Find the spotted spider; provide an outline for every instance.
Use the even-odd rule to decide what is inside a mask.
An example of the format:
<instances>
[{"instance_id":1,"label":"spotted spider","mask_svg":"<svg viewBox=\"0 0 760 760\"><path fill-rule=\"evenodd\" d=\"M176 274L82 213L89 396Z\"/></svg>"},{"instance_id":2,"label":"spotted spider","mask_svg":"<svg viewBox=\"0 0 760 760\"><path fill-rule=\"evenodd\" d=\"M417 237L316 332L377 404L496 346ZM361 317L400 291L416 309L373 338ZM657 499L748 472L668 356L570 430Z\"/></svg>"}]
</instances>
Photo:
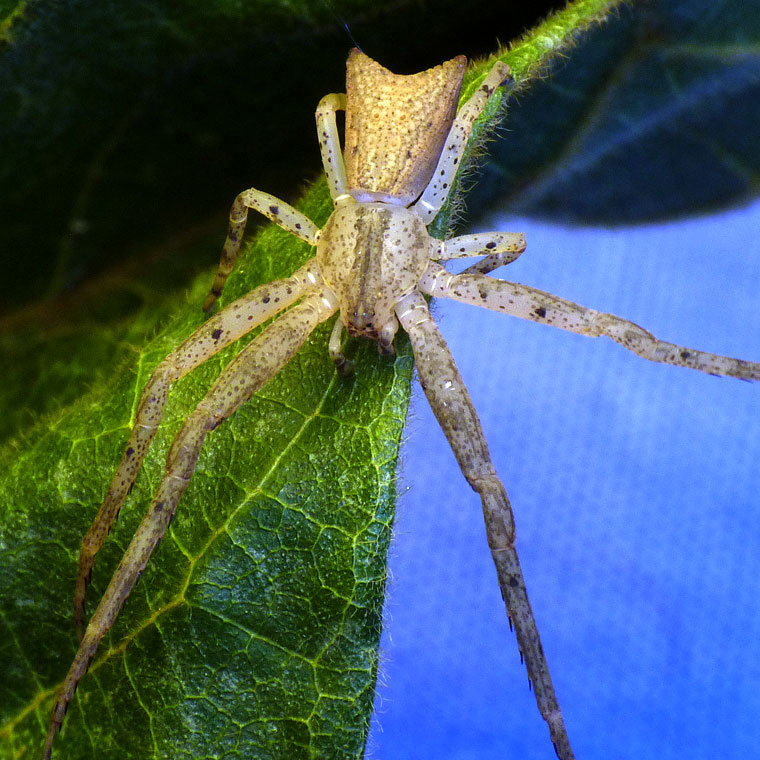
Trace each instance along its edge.
<instances>
[{"instance_id":1,"label":"spotted spider","mask_svg":"<svg viewBox=\"0 0 760 760\"><path fill-rule=\"evenodd\" d=\"M510 501L493 465L477 414L451 355L429 312L425 296L450 298L590 336L605 335L647 359L745 379L760 379L760 364L705 353L663 342L629 321L580 306L534 288L488 277L489 272L516 259L526 247L523 235L514 233L470 234L443 241L431 237L427 229L447 199L476 118L509 77L509 67L498 61L457 114L457 103L467 60L462 56L412 76L395 75L355 49L348 57L346 95L326 95L315 112L321 155L335 211L321 230L298 210L266 193L250 188L235 199L220 265L204 309L209 311L221 293L239 252L249 210L254 209L316 248L315 257L289 277L257 288L212 316L158 366L145 387L128 444L105 499L82 544L75 596L75 621L81 644L55 703L42 758L50 758L53 741L75 689L170 522L194 469L206 434L228 418L291 359L317 326L338 312L328 350L340 374L352 371L341 349L342 332L376 341L381 353L391 353L399 326L409 335L422 387L468 482L481 498L488 543L495 563L499 585L541 711L560 760L574 758L546 662L515 547L515 530ZM186 420L169 450L165 473L152 502L85 630L84 623L85 595L94 560L118 514L160 423L171 384L271 317L283 313L238 354ZM438 262L465 257L483 257L458 275L451 274ZM335 116L340 109L346 113L345 144L341 151Z\"/></svg>"}]
</instances>

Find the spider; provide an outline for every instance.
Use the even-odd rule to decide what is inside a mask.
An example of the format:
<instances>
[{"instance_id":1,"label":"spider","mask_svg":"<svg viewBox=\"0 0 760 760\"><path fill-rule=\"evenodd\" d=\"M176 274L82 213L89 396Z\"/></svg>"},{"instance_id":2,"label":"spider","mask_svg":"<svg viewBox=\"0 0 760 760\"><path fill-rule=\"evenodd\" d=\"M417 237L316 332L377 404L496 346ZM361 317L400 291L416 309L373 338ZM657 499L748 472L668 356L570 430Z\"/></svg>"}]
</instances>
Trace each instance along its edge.
<instances>
[{"instance_id":1,"label":"spider","mask_svg":"<svg viewBox=\"0 0 760 760\"><path fill-rule=\"evenodd\" d=\"M390 354L399 326L409 335L421 384L466 479L480 497L497 578L539 708L560 760L574 758L549 672L515 548L515 528L510 502L492 461L476 411L452 357L430 313L425 296L449 298L590 336L607 336L646 359L749 380L760 380L760 365L665 343L628 320L589 309L530 287L489 277L491 271L516 259L526 248L522 233L467 234L441 242L426 231L449 195L476 118L509 78L509 67L498 61L457 114L456 106L467 61L463 55L412 76L395 75L356 49L348 57L346 95L329 94L319 102L316 117L322 160L335 211L321 230L301 212L270 195L250 188L235 199L219 268L204 308L208 312L222 291L240 248L249 210L254 209L317 249L314 257L291 276L254 289L207 320L154 370L143 392L131 435L104 502L82 543L75 595L75 623L81 643L55 703L43 754L47 759L76 687L169 524L192 475L206 434L230 416L293 357L317 325L339 312L329 342L329 353L340 375L352 372L341 346L343 332L377 341L380 353ZM93 563L135 479L161 420L171 384L271 317L283 313L238 354L186 420L169 450L165 473L152 502L85 630L84 603ZM467 257L482 257L457 276L438 262ZM345 147L341 150L335 115L340 109L346 113Z\"/></svg>"}]
</instances>

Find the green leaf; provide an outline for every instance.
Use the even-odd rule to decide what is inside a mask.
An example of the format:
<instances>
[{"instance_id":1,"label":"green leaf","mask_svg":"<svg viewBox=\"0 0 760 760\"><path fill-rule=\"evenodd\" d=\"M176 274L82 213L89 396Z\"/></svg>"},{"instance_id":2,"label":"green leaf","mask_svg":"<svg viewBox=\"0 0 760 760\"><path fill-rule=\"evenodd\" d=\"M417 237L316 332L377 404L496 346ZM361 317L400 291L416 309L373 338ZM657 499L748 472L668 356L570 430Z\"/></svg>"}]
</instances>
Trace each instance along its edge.
<instances>
[{"instance_id":1,"label":"green leaf","mask_svg":"<svg viewBox=\"0 0 760 760\"><path fill-rule=\"evenodd\" d=\"M556 58L550 76L536 84L509 109L509 134L497 144L468 204L479 212L490 205L511 213L586 224L635 223L697 212L748 200L757 194L760 174L760 153L757 149L757 125L760 121L760 3L704 0L658 0L621 7L617 20L592 31L573 52L571 64Z\"/></svg>"},{"instance_id":2,"label":"green leaf","mask_svg":"<svg viewBox=\"0 0 760 760\"><path fill-rule=\"evenodd\" d=\"M211 434L178 515L79 690L56 749L64 757L186 757L235 755L264 757L355 756L361 754L372 704L388 541L392 516L394 469L413 363L403 342L396 360L378 360L373 345L355 344L356 376L341 381L325 355L326 328L270 383L228 423ZM191 301L160 335L132 355L130 365L33 431L20 457L4 451L2 609L4 681L2 757L37 751L55 691L76 647L71 624L71 596L79 541L105 491L129 430L140 391L154 365L204 318L199 306L207 277L193 291ZM180 423L234 352L230 350L178 383L167 408L165 420L123 514L96 563L90 599L96 601L160 479L168 446ZM293 269L309 254L309 248L275 227L265 231L229 285L229 298ZM332 206L322 184L303 201L306 212L323 223Z\"/></svg>"},{"instance_id":3,"label":"green leaf","mask_svg":"<svg viewBox=\"0 0 760 760\"><path fill-rule=\"evenodd\" d=\"M282 373L209 438L175 521L81 685L55 749L64 757L355 757L362 754L372 704L385 576L385 559L392 521L394 471L412 368L408 346L400 339L396 359L379 359L374 346L354 342L350 347L357 374L341 381L326 355L327 326L323 327ZM0 609L2 681L0 756L13 757L38 753L56 691L77 647L70 618L79 542L104 495L125 442L141 390L154 366L204 319L199 307L210 279L207 273L190 284L188 296L170 293L131 331L116 319L114 332L95 334L72 372L74 389L58 411L50 413L0 452L3 476L0 486L0 582L5 591ZM239 347L232 348L179 382L172 394L165 421L117 525L96 562L89 601L95 604L160 479L168 447L180 424ZM610 4L585 0L572 5L504 55L522 84L532 79ZM248 251L225 294L225 301L295 269L310 250L280 230L267 228ZM65 366L40 360L34 392L54 394L65 379ZM322 183L308 193L301 206L317 223L324 223L331 207ZM101 370L83 396L88 355L94 363L121 362L114 373ZM155 330L157 335L145 344L142 336Z\"/></svg>"}]
</instances>

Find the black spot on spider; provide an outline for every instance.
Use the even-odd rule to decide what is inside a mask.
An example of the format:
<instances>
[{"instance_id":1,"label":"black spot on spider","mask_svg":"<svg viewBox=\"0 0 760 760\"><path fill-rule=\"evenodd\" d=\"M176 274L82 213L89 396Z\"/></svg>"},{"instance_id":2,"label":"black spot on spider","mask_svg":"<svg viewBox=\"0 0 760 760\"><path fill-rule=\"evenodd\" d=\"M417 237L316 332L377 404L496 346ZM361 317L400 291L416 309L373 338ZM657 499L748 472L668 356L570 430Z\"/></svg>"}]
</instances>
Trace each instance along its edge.
<instances>
[{"instance_id":1,"label":"black spot on spider","mask_svg":"<svg viewBox=\"0 0 760 760\"><path fill-rule=\"evenodd\" d=\"M265 296L262 300L263 303L267 304L269 303L271 299L269 296Z\"/></svg>"},{"instance_id":2,"label":"black spot on spider","mask_svg":"<svg viewBox=\"0 0 760 760\"><path fill-rule=\"evenodd\" d=\"M273 205L269 207L269 210L272 214L277 215L279 214L279 207L274 205Z\"/></svg>"},{"instance_id":3,"label":"black spot on spider","mask_svg":"<svg viewBox=\"0 0 760 760\"><path fill-rule=\"evenodd\" d=\"M519 582L517 578L513 576L511 576L509 580L509 584L511 588L515 588L519 586Z\"/></svg>"},{"instance_id":4,"label":"black spot on spider","mask_svg":"<svg viewBox=\"0 0 760 760\"><path fill-rule=\"evenodd\" d=\"M129 447L126 451L126 456L129 457L133 456L135 452L134 448L133 447Z\"/></svg>"},{"instance_id":5,"label":"black spot on spider","mask_svg":"<svg viewBox=\"0 0 760 760\"><path fill-rule=\"evenodd\" d=\"M534 313L539 317L541 318L545 318L547 313L546 308L542 306L540 307L536 308Z\"/></svg>"},{"instance_id":6,"label":"black spot on spider","mask_svg":"<svg viewBox=\"0 0 760 760\"><path fill-rule=\"evenodd\" d=\"M680 357L685 360L691 357L692 356L691 352L685 350L680 352Z\"/></svg>"},{"instance_id":7,"label":"black spot on spider","mask_svg":"<svg viewBox=\"0 0 760 760\"><path fill-rule=\"evenodd\" d=\"M301 227L300 223L296 223L295 226L295 228L300 230L301 228Z\"/></svg>"},{"instance_id":8,"label":"black spot on spider","mask_svg":"<svg viewBox=\"0 0 760 760\"><path fill-rule=\"evenodd\" d=\"M496 247L496 243L494 242L490 242L486 244L485 248L488 249L492 249Z\"/></svg>"},{"instance_id":9,"label":"black spot on spider","mask_svg":"<svg viewBox=\"0 0 760 760\"><path fill-rule=\"evenodd\" d=\"M212 333L212 337L215 341L219 339L221 337L222 333L223 332L221 328L216 328Z\"/></svg>"}]
</instances>

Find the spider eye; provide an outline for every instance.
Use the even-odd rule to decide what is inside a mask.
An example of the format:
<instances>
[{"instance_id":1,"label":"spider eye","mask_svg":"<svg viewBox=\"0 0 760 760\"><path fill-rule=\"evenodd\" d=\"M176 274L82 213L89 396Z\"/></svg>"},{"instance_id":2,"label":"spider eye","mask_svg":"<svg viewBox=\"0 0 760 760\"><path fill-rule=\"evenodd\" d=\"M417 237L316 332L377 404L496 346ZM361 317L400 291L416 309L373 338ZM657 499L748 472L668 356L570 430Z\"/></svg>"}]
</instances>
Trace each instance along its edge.
<instances>
[{"instance_id":1,"label":"spider eye","mask_svg":"<svg viewBox=\"0 0 760 760\"><path fill-rule=\"evenodd\" d=\"M358 322L367 322L374 318L375 314L375 310L367 307L363 305L359 305L354 309L353 314L354 319Z\"/></svg>"}]
</instances>

